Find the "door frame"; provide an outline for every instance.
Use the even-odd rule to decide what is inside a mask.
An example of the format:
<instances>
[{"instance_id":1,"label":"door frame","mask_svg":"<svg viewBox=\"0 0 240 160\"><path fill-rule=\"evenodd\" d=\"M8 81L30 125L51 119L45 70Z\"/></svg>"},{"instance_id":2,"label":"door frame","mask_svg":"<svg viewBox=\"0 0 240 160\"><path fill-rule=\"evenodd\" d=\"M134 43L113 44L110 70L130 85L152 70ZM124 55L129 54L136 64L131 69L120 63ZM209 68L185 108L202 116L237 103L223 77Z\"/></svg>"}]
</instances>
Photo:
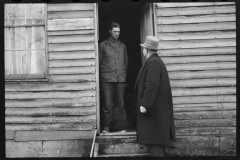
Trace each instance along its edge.
<instances>
[{"instance_id":1,"label":"door frame","mask_svg":"<svg viewBox=\"0 0 240 160\"><path fill-rule=\"evenodd\" d=\"M147 3L142 9L140 15L140 42L143 43L144 43L146 36L147 35L153 35L153 37L156 33L155 29L155 25L154 20L155 22L155 17L154 15L155 11L153 5L153 3ZM148 19L150 22L151 23L146 23L151 26L148 28L147 29L150 29L148 33L144 33L144 29L146 29L146 24L145 22L148 22L144 20ZM146 59L143 55L142 48L141 50L141 54L142 66L146 60Z\"/></svg>"},{"instance_id":2,"label":"door frame","mask_svg":"<svg viewBox=\"0 0 240 160\"><path fill-rule=\"evenodd\" d=\"M98 10L98 4L96 3L94 3L94 27L95 49L95 63L96 71L95 69L96 75L96 127L98 135L100 132L100 89L99 72L99 56L98 49L99 33L99 25L98 21L99 21L98 13L99 15Z\"/></svg>"}]
</instances>

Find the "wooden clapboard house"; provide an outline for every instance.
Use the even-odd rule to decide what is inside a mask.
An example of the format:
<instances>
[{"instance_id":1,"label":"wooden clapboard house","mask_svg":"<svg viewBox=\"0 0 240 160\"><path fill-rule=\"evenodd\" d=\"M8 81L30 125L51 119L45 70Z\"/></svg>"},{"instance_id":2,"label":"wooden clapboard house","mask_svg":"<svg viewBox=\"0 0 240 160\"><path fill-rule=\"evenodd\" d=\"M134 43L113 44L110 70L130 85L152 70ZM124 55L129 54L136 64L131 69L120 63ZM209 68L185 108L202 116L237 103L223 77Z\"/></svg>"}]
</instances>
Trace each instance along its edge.
<instances>
[{"instance_id":1,"label":"wooden clapboard house","mask_svg":"<svg viewBox=\"0 0 240 160\"><path fill-rule=\"evenodd\" d=\"M126 93L126 110L130 124L134 126L134 121L132 99L133 88L136 77L141 65L146 60L141 55L140 43L144 41L146 35L154 35L159 38L161 49L159 54L166 65L169 74L173 97L177 142L166 147L166 156L179 156L206 155L213 156L236 155L236 8L234 2L183 3L150 3L146 4L140 3L125 3L113 2L117 4L110 3L98 4L91 3L39 4L5 4L4 20L5 68L5 134L6 157L63 157L114 156L148 156L148 147L136 143L136 133L134 128L126 133L118 133L102 134L100 128L100 106L98 56L98 44L108 37L108 24L112 21L118 22L122 25L120 39L127 47L129 57L128 86Z\"/></svg>"}]
</instances>

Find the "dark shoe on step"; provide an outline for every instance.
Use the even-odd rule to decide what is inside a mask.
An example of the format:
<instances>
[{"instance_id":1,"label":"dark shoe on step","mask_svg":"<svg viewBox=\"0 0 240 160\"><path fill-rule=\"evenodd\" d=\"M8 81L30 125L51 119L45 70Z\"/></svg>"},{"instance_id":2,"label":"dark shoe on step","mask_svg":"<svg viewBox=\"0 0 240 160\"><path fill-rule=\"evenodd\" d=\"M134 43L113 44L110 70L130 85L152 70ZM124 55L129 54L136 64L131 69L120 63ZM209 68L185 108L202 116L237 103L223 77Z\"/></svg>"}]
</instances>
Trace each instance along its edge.
<instances>
[{"instance_id":1,"label":"dark shoe on step","mask_svg":"<svg viewBox=\"0 0 240 160\"><path fill-rule=\"evenodd\" d=\"M108 127L104 127L104 130L103 128L102 133L109 133L109 128Z\"/></svg>"}]
</instances>

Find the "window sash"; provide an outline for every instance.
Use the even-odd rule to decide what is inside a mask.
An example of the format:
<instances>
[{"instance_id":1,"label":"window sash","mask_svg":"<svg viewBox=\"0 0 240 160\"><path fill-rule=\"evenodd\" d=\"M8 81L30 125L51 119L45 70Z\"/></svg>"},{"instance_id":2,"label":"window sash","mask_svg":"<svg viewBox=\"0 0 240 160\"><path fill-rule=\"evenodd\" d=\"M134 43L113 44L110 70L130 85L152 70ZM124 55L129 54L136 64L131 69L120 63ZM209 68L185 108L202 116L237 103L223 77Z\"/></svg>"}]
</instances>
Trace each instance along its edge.
<instances>
[{"instance_id":1,"label":"window sash","mask_svg":"<svg viewBox=\"0 0 240 160\"><path fill-rule=\"evenodd\" d=\"M45 78L45 73L39 73L37 74L19 74L9 75L5 75L5 79L7 80L11 80L26 79L41 79Z\"/></svg>"},{"instance_id":2,"label":"window sash","mask_svg":"<svg viewBox=\"0 0 240 160\"><path fill-rule=\"evenodd\" d=\"M5 79L21 79L42 78L46 78L46 45L45 10L45 4L5 4L5 21L4 25L5 35ZM16 19L10 18L9 14L14 15Z\"/></svg>"}]
</instances>

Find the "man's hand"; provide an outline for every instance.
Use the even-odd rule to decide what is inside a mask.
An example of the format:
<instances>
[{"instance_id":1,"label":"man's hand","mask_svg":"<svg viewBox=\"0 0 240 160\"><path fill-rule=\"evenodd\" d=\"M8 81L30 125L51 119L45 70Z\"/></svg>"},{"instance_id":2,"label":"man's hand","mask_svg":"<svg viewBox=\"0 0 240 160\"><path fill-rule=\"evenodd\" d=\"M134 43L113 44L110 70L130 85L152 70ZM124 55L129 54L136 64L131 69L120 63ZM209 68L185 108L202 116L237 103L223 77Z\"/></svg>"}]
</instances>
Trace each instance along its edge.
<instances>
[{"instance_id":1,"label":"man's hand","mask_svg":"<svg viewBox=\"0 0 240 160\"><path fill-rule=\"evenodd\" d=\"M142 113L146 113L148 111L142 106L140 106L140 112Z\"/></svg>"}]
</instances>

